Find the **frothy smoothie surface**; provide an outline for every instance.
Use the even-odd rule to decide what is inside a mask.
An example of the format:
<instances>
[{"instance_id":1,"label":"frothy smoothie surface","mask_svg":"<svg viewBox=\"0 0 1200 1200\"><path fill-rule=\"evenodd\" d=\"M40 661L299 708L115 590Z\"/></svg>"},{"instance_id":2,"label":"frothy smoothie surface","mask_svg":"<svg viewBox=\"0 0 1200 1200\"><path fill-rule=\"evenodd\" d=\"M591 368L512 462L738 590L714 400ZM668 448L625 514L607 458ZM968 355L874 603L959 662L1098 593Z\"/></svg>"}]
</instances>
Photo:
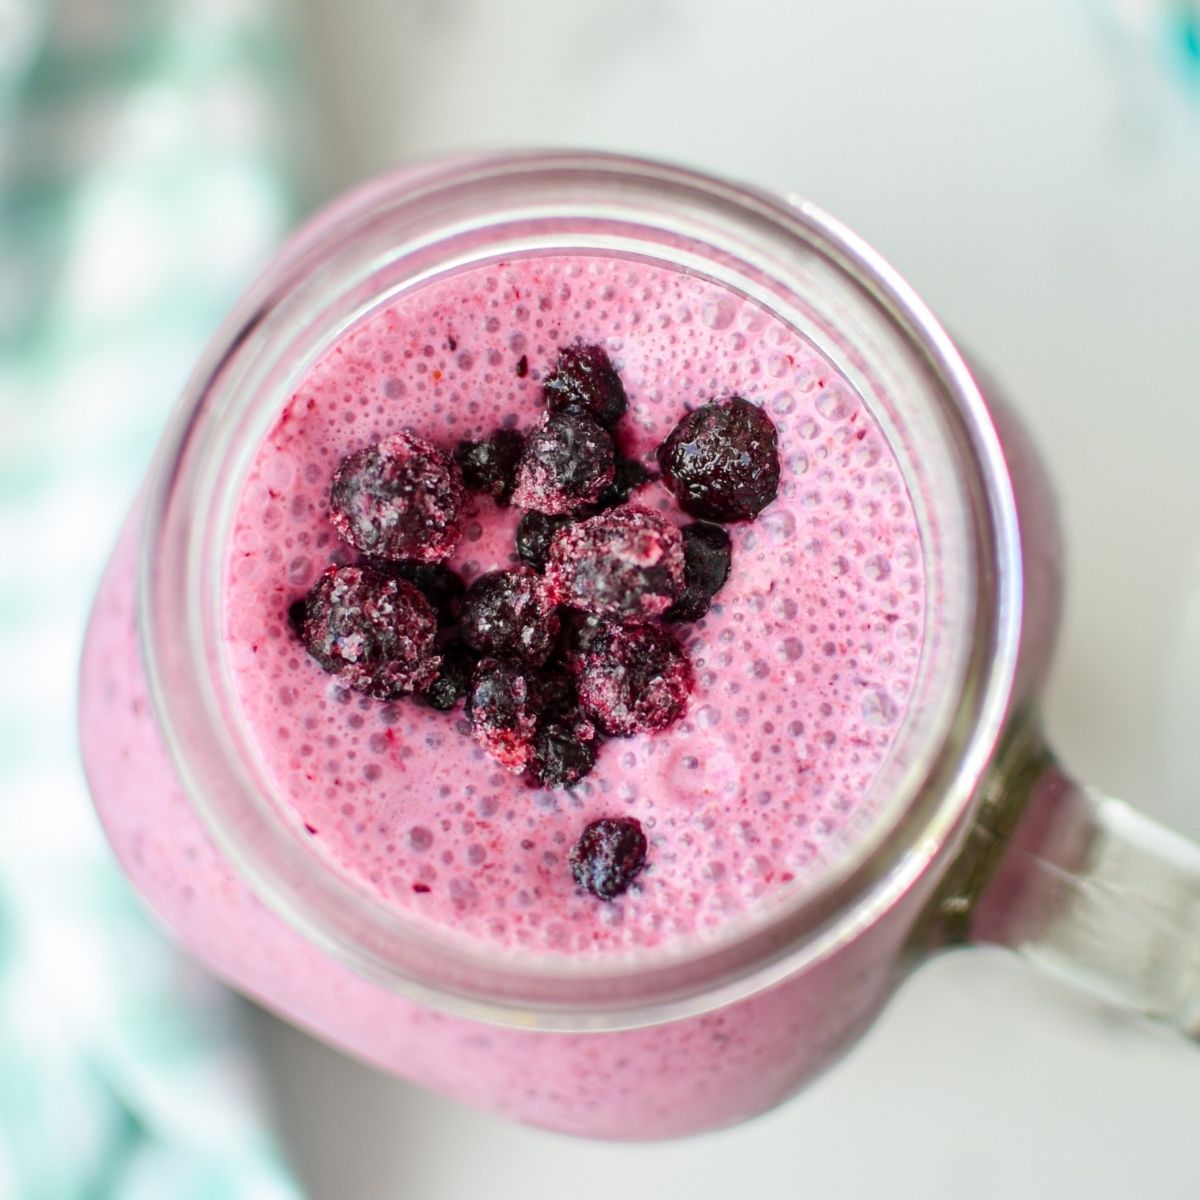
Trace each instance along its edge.
<instances>
[{"instance_id":1,"label":"frothy smoothie surface","mask_svg":"<svg viewBox=\"0 0 1200 1200\"><path fill-rule=\"evenodd\" d=\"M316 853L416 919L494 944L584 954L647 946L711 930L818 870L874 820L865 794L903 718L920 656L925 588L915 515L888 443L847 382L800 335L751 302L691 275L620 258L555 256L491 264L426 284L368 316L323 357L291 399L258 452L237 506L226 571L224 625L236 693L266 769L290 802ZM501 426L528 430L546 410L541 383L559 348L578 339L604 347L619 370L630 402L619 431L620 450L653 466L655 449L690 407L737 394L763 407L777 426L782 470L778 496L752 523L730 525L733 571L703 620L671 627L687 648L696 677L685 717L661 733L606 740L591 774L571 790L539 791L497 764L468 735L462 708L443 714L412 698L385 704L350 691L311 660L288 627L287 610L329 564L355 561L327 519L331 478L341 459L393 432L408 430L451 452L459 440L484 438ZM650 842L646 866L627 893L608 903L577 888L567 854L589 821L618 815L638 818ZM461 544L449 562L467 581L516 561L512 539L520 512L473 495ZM635 502L687 524L661 482L639 490Z\"/></svg>"}]
</instances>

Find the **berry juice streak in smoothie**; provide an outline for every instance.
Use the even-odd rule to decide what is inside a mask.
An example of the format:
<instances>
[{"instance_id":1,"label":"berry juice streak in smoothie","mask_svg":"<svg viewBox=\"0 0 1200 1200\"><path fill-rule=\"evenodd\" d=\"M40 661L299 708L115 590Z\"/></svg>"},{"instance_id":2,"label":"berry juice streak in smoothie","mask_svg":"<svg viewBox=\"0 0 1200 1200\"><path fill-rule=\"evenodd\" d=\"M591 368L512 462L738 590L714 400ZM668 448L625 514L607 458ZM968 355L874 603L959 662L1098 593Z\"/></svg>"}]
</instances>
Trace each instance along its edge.
<instances>
[{"instance_id":1,"label":"berry juice streak in smoothie","mask_svg":"<svg viewBox=\"0 0 1200 1200\"><path fill-rule=\"evenodd\" d=\"M553 257L498 263L428 285L374 313L325 355L288 404L254 460L230 531L224 622L238 698L267 770L308 831L315 860L367 882L383 902L450 936L545 953L593 956L706 935L827 866L876 816L863 797L903 715L920 651L925 588L914 512L887 442L843 379L796 334L751 304L694 277L616 258ZM573 792L536 792L483 756L461 727L461 709L447 716L407 701L383 705L348 692L310 661L287 629L286 610L327 564L350 559L326 520L329 479L343 455L403 427L447 448L505 424L528 428L542 410L539 379L561 345L578 338L604 345L621 371L631 406L621 428L624 453L647 458L688 407L736 393L764 406L778 427L783 470L778 499L751 524L733 525L733 572L708 616L681 628L697 677L685 719L660 734L606 742L592 774ZM913 914L878 925L803 977L706 1015L627 1032L563 1034L493 1027L428 1010L343 969L271 914L220 857L183 795L149 711L135 631L136 513L121 541L98 600L84 659L82 719L85 760L102 819L128 874L182 941L219 974L302 1025L374 1063L479 1105L565 1130L610 1137L662 1137L741 1119L775 1102L828 1061L874 1015ZM579 893L566 866L567 850L589 820L614 814L639 817L651 840L647 869L613 904ZM516 513L478 497L453 565L467 577L511 563ZM639 491L635 500L684 521L657 483Z\"/></svg>"}]
</instances>

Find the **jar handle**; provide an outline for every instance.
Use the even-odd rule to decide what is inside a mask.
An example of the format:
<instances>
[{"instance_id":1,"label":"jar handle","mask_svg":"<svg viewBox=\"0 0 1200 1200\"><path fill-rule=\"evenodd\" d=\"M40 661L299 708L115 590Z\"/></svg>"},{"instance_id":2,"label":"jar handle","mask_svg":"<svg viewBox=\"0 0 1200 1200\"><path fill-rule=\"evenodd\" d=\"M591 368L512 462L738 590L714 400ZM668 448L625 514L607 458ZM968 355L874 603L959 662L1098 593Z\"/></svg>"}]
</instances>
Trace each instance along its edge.
<instances>
[{"instance_id":1,"label":"jar handle","mask_svg":"<svg viewBox=\"0 0 1200 1200\"><path fill-rule=\"evenodd\" d=\"M1125 1011L1159 1022L1193 1039L1200 1039L1200 847L1118 801L1074 781L1035 738L1033 755L1028 740L998 775L995 790L1007 794L1007 803L985 802L970 838L976 851L958 860L971 866L948 876L939 900L943 935L957 923L959 936L939 939L1003 945L1016 951L1030 963L1078 990Z\"/></svg>"}]
</instances>

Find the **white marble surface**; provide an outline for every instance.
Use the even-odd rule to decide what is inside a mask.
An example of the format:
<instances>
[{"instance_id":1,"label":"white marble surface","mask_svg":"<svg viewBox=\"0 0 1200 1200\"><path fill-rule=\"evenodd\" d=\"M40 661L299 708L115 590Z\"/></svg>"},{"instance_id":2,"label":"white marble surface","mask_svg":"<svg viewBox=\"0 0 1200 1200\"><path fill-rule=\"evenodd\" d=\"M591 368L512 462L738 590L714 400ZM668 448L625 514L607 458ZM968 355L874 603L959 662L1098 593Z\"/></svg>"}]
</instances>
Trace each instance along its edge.
<instances>
[{"instance_id":1,"label":"white marble surface","mask_svg":"<svg viewBox=\"0 0 1200 1200\"><path fill-rule=\"evenodd\" d=\"M308 0L303 11L318 76L316 144L339 187L395 162L450 149L552 143L630 150L663 156L815 199L872 241L1005 383L1040 444L1060 493L1069 550L1066 624L1046 707L1049 728L1064 758L1088 779L1200 837L1200 103L1078 0L1050 5L1030 0L810 0L611 0L607 1ZM931 964L902 991L871 1036L827 1078L776 1112L737 1130L660 1146L597 1146L514 1127L384 1078L261 1016L255 1026L280 1094L286 1128L314 1200L488 1197L849 1197L1076 1197L1192 1200L1200 1194L1200 1053L1066 996L999 952L964 952Z\"/></svg>"}]
</instances>

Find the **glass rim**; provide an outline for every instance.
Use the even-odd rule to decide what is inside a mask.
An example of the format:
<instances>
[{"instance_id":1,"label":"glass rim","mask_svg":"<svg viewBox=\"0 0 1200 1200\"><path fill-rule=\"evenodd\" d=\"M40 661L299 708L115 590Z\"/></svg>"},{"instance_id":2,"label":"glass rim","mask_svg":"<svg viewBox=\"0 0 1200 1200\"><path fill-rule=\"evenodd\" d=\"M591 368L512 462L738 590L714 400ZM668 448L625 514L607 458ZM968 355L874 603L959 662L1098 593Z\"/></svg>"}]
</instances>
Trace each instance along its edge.
<instances>
[{"instance_id":1,"label":"glass rim","mask_svg":"<svg viewBox=\"0 0 1200 1200\"><path fill-rule=\"evenodd\" d=\"M139 575L142 646L153 707L185 792L222 854L259 899L305 938L362 976L434 1007L494 1022L566 1029L627 1027L692 1015L755 992L818 959L843 942L873 913L885 912L939 856L951 852L1000 735L1015 677L1022 622L1023 583L1016 509L1002 448L972 375L942 327L899 275L859 238L809 201L780 197L656 161L590 152L527 151L440 160L374 180L311 220L235 308L184 393L159 450L149 491ZM944 777L933 795L913 773L913 794L897 805L894 826L874 831L811 888L731 925L731 936L593 958L492 950L433 934L352 888L332 871L314 875L315 860L293 831L269 819L262 799L244 778L229 793L257 821L250 839L201 780L206 765L196 755L198 735L229 745L215 697L205 690L212 665L204 645L201 587L185 589L185 639L158 619L163 563L180 537L187 581L201 579L203 555L194 514L181 514L174 492L183 476L194 481L203 465L188 460L206 402L219 392L226 369L237 355L251 352L287 290L290 275L321 259L324 245L353 236L358 223L402 189L399 205L482 184L495 188L551 177L609 181L616 196L623 186L675 188L729 218L772 227L776 234L822 256L879 307L928 366L969 444L982 511L974 515L980 557L978 619L990 622L987 651L973 658L953 718L938 744L921 747L932 775L936 762ZM199 714L179 685L180 679L196 684L204 702ZM335 915L317 902L344 905ZM284 862L302 873L285 879ZM272 839L270 857L258 837ZM409 955L400 965L396 945Z\"/></svg>"}]
</instances>

